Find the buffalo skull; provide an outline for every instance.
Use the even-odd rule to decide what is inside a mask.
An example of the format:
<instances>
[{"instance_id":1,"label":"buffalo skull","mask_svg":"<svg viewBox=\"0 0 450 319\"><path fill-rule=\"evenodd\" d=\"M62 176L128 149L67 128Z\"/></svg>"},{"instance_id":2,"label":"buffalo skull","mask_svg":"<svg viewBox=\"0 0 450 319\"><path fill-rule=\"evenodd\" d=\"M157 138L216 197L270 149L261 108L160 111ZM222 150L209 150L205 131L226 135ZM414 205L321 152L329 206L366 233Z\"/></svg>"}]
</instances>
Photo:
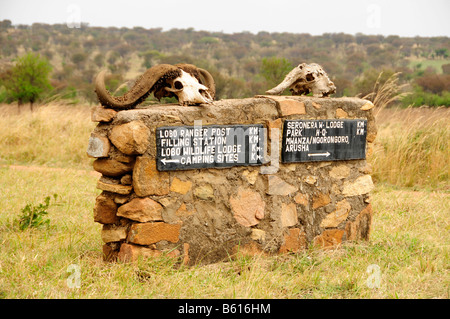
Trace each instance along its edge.
<instances>
[{"instance_id":1,"label":"buffalo skull","mask_svg":"<svg viewBox=\"0 0 450 319\"><path fill-rule=\"evenodd\" d=\"M185 71L181 70L181 76L167 82L171 85L168 87L163 87L166 91L174 93L178 98L179 103L182 105L189 105L206 103L210 103L213 101L213 97L211 97L210 91L208 87L199 83L199 81L193 76Z\"/></svg>"},{"instance_id":2,"label":"buffalo skull","mask_svg":"<svg viewBox=\"0 0 450 319\"><path fill-rule=\"evenodd\" d=\"M100 72L97 77L95 83L95 90L101 104L106 107L121 109L128 109L136 106L147 98L152 92L157 99L174 96L177 98L180 105L196 105L204 103L210 103L214 100L215 94L215 85L214 80L209 72L190 64L178 64L174 65L164 64L160 64L149 69L137 79L132 88L122 96L113 96L106 90L105 83L105 71Z\"/></svg>"},{"instance_id":3,"label":"buffalo skull","mask_svg":"<svg viewBox=\"0 0 450 319\"><path fill-rule=\"evenodd\" d=\"M308 64L304 63L300 64L287 74L284 80L278 85L270 90L266 91L266 94L275 95L280 95L288 87L293 95L298 95L307 94L311 92L313 93L314 97L324 97L336 92L336 88L335 86L321 66L315 63Z\"/></svg>"}]
</instances>

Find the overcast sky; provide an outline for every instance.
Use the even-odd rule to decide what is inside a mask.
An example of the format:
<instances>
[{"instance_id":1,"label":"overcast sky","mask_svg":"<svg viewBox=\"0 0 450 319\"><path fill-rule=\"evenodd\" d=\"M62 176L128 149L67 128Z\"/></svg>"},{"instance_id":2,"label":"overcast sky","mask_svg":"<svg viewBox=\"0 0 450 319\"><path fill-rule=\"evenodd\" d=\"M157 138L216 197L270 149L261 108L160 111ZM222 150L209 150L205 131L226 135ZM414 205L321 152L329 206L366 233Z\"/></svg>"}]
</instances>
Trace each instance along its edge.
<instances>
[{"instance_id":1,"label":"overcast sky","mask_svg":"<svg viewBox=\"0 0 450 319\"><path fill-rule=\"evenodd\" d=\"M125 1L71 0L52 1L48 0L31 1L19 0L0 0L0 20L9 19L14 24L31 24L36 22L52 24L61 23L76 27L81 22L87 22L91 26L101 26L159 28L164 30L192 28L196 30L215 31L229 33L248 31L254 33L261 31L276 32L307 33L317 35L342 32L350 34L362 33L367 34L397 35L410 37L419 36L450 36L450 0L315 0L311 1L295 0L226 0L219 1L207 0L129 0Z\"/></svg>"}]
</instances>

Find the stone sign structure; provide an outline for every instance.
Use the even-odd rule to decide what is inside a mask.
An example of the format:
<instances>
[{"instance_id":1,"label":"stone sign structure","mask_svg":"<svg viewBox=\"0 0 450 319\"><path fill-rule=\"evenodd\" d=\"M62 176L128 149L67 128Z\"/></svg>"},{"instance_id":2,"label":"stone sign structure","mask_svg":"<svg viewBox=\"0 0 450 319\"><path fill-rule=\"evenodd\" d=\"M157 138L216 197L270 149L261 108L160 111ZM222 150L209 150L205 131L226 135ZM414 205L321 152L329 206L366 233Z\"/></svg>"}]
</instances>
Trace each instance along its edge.
<instances>
[{"instance_id":1,"label":"stone sign structure","mask_svg":"<svg viewBox=\"0 0 450 319\"><path fill-rule=\"evenodd\" d=\"M257 96L253 98L217 101L199 106L184 106L169 104L118 111L96 105L92 110L92 120L99 123L90 136L87 154L94 159L93 168L102 174L96 187L101 190L94 207L94 221L103 224L101 235L105 260L133 261L138 259L167 254L186 264L208 263L226 260L235 254L263 254L267 255L301 251L310 245L334 247L348 240L363 240L369 237L372 215L370 192L373 187L370 167L366 160L371 153L376 131L371 102L355 98L320 98L304 96Z\"/></svg>"}]
</instances>

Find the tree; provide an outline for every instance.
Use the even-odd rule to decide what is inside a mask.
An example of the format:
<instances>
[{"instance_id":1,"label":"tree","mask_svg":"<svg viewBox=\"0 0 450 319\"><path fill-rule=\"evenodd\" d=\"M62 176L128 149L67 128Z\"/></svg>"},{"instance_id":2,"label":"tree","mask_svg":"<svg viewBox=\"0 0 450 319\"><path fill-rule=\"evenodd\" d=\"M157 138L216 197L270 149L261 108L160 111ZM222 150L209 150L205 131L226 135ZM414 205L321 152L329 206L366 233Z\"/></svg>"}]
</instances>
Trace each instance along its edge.
<instances>
[{"instance_id":1,"label":"tree","mask_svg":"<svg viewBox=\"0 0 450 319\"><path fill-rule=\"evenodd\" d=\"M83 66L85 61L86 61L87 57L87 55L83 52L75 52L71 57L72 62L78 66Z\"/></svg>"},{"instance_id":2,"label":"tree","mask_svg":"<svg viewBox=\"0 0 450 319\"><path fill-rule=\"evenodd\" d=\"M38 54L28 53L16 59L16 64L7 72L8 76L3 81L3 85L5 86L8 96L14 101L18 101L19 109L21 104L29 102L30 104L31 110L33 110L33 104L46 90L50 90L52 87L49 81L49 74L52 69L47 59L46 59Z\"/></svg>"},{"instance_id":3,"label":"tree","mask_svg":"<svg viewBox=\"0 0 450 319\"><path fill-rule=\"evenodd\" d=\"M435 52L436 56L441 57L447 58L449 56L448 51L446 48L438 48L440 49L435 49Z\"/></svg>"},{"instance_id":4,"label":"tree","mask_svg":"<svg viewBox=\"0 0 450 319\"><path fill-rule=\"evenodd\" d=\"M139 56L143 58L144 60L142 64L147 69L151 67L153 63L152 63L156 58L156 60L164 56L159 52L156 50L147 50L147 51L140 53L139 52Z\"/></svg>"},{"instance_id":5,"label":"tree","mask_svg":"<svg viewBox=\"0 0 450 319\"><path fill-rule=\"evenodd\" d=\"M384 83L395 73L393 70L385 69L381 71L381 75L379 70L372 68L366 70L359 78L354 79L354 88L355 94L363 97L373 92L375 87L377 83Z\"/></svg>"},{"instance_id":6,"label":"tree","mask_svg":"<svg viewBox=\"0 0 450 319\"><path fill-rule=\"evenodd\" d=\"M444 75L445 74L450 74L450 63L446 64L443 64L441 67Z\"/></svg>"},{"instance_id":7,"label":"tree","mask_svg":"<svg viewBox=\"0 0 450 319\"><path fill-rule=\"evenodd\" d=\"M262 61L261 74L265 79L270 87L275 86L282 82L284 78L293 68L291 64L287 59L283 58L269 57L271 58L263 58Z\"/></svg>"},{"instance_id":8,"label":"tree","mask_svg":"<svg viewBox=\"0 0 450 319\"><path fill-rule=\"evenodd\" d=\"M442 94L444 90L445 91L450 91L450 75L446 74L427 74L429 75L424 75L420 77L416 78L415 82L420 86L422 87L424 91L430 92L436 94Z\"/></svg>"},{"instance_id":9,"label":"tree","mask_svg":"<svg viewBox=\"0 0 450 319\"><path fill-rule=\"evenodd\" d=\"M12 27L12 24L11 20L6 20L6 19L2 21L0 21L0 29L7 29Z\"/></svg>"}]
</instances>

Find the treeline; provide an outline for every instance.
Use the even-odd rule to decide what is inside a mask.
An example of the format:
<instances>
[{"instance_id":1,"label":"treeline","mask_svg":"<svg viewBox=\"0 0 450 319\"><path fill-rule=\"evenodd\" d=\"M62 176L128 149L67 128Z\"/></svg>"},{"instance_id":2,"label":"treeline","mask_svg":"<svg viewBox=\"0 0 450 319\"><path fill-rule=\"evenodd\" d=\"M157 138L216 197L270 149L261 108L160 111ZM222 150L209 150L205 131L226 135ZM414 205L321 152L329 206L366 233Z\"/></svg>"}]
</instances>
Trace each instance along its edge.
<instances>
[{"instance_id":1,"label":"treeline","mask_svg":"<svg viewBox=\"0 0 450 319\"><path fill-rule=\"evenodd\" d=\"M411 94L402 101L406 104L450 105L450 39L446 37L423 37L407 38L395 36L332 33L316 36L305 34L260 32L256 34L246 32L230 34L218 32L196 31L192 29L173 29L165 32L160 28L114 28L90 27L86 24L81 24L81 28L70 28L64 24L49 24L15 25L10 20L2 20L0 24L0 102L12 101L1 81L7 81L7 75L17 57L32 51L48 60L52 68L50 79L52 89L42 99L64 99L76 102L96 103L96 98L92 85L95 75L103 68L108 68L112 75L108 78L107 87L119 94L128 88L121 84L136 77L150 67L160 63L191 63L208 70L214 76L217 86L217 99L241 98L263 93L281 81L289 70L303 62L321 64L338 88L335 96L346 96L365 95L371 92L380 72L386 77L400 71L400 81L410 84Z\"/></svg>"}]
</instances>

